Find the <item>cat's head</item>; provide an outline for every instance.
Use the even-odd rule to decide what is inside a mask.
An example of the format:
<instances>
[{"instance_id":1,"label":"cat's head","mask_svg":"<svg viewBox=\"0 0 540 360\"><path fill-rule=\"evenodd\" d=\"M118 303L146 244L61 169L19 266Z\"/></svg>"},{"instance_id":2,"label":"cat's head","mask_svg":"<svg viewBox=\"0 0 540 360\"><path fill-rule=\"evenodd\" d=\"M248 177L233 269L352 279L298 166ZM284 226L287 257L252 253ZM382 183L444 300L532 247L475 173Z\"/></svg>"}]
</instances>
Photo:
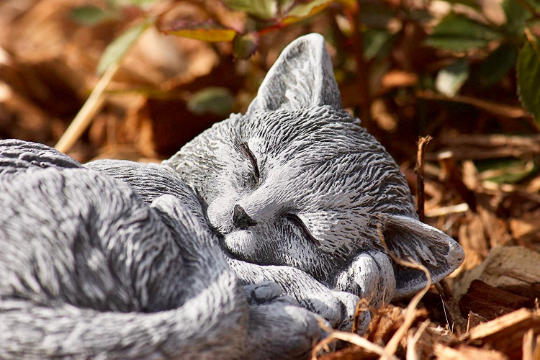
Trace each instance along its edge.
<instances>
[{"instance_id":1,"label":"cat's head","mask_svg":"<svg viewBox=\"0 0 540 360\"><path fill-rule=\"evenodd\" d=\"M213 227L223 236L222 245L228 255L241 260L262 265L290 265L305 271L321 281L331 284L333 275L347 267L355 255L365 250L383 249L376 228L381 223L389 249L400 255L425 263L437 281L461 264L463 253L446 234L417 222L412 198L406 182L397 165L381 145L360 126L360 122L342 109L339 91L333 75L332 65L321 35L311 34L296 40L286 48L269 72L245 115L234 115L204 132L184 147L166 163L174 168L186 182L196 189L207 203L207 215ZM397 295L404 295L421 288L423 281L418 271L403 269L395 265Z\"/></svg>"}]
</instances>

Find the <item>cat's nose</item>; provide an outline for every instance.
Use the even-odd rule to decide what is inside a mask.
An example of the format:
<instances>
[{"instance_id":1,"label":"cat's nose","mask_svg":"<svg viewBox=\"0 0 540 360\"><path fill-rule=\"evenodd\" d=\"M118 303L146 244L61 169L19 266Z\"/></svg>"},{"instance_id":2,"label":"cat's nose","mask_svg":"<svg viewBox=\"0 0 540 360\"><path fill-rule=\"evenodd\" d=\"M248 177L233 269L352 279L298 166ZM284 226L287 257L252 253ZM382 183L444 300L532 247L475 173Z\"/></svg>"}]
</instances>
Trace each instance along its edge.
<instances>
[{"instance_id":1,"label":"cat's nose","mask_svg":"<svg viewBox=\"0 0 540 360\"><path fill-rule=\"evenodd\" d=\"M237 204L234 208L233 213L233 223L235 227L244 230L248 229L248 228L257 224L257 222L250 217L249 216L241 206Z\"/></svg>"}]
</instances>

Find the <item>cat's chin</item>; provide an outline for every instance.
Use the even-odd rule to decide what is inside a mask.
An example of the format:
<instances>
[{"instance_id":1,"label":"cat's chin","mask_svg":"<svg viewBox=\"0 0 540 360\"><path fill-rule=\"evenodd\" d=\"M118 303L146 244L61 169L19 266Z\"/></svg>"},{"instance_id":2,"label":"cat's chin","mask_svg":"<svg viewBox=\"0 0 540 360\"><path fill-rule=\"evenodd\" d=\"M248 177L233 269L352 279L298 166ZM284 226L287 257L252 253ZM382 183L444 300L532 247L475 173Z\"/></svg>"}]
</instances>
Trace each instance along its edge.
<instances>
[{"instance_id":1,"label":"cat's chin","mask_svg":"<svg viewBox=\"0 0 540 360\"><path fill-rule=\"evenodd\" d=\"M250 255L257 253L257 245L256 238L253 232L249 230L236 230L224 236L221 240L221 244L224 249L234 258L245 261L249 261Z\"/></svg>"}]
</instances>

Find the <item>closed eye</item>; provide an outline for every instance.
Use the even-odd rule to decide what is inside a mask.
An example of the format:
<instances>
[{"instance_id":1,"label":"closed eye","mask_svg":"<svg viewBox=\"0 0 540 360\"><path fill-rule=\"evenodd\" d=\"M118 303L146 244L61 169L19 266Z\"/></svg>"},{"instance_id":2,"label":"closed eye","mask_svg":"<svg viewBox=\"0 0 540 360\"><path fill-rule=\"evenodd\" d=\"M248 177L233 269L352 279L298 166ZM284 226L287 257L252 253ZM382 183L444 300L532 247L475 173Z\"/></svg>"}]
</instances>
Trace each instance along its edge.
<instances>
[{"instance_id":1,"label":"closed eye","mask_svg":"<svg viewBox=\"0 0 540 360\"><path fill-rule=\"evenodd\" d=\"M257 184L259 183L260 175L260 174L256 157L254 155L251 151L246 143L242 143L240 146L243 154L248 158L252 166L253 173Z\"/></svg>"},{"instance_id":2,"label":"closed eye","mask_svg":"<svg viewBox=\"0 0 540 360\"><path fill-rule=\"evenodd\" d=\"M319 246L320 244L318 240L317 240L313 237L304 223L297 215L293 214L287 214L286 213L285 218L293 224L299 229L300 229L304 236L306 238L311 242L316 245Z\"/></svg>"}]
</instances>

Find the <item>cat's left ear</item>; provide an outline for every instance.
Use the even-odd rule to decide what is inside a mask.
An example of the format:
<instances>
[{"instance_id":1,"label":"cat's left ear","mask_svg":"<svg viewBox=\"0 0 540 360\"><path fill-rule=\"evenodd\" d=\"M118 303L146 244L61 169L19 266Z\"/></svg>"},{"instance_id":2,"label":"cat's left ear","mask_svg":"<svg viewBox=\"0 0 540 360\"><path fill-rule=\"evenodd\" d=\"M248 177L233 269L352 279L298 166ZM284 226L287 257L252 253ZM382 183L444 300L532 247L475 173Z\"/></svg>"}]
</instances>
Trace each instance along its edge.
<instances>
[{"instance_id":1,"label":"cat's left ear","mask_svg":"<svg viewBox=\"0 0 540 360\"><path fill-rule=\"evenodd\" d=\"M383 233L388 249L399 258L419 263L426 267L432 276L432 283L436 283L460 266L464 259L464 252L460 245L449 236L437 229L425 224L414 218L398 215L390 215L386 214L382 216ZM396 291L393 298L400 298L415 293L424 287L426 283L426 278L423 271L403 266L393 262L396 281Z\"/></svg>"},{"instance_id":2,"label":"cat's left ear","mask_svg":"<svg viewBox=\"0 0 540 360\"><path fill-rule=\"evenodd\" d=\"M259 111L272 111L280 109L296 109L328 105L338 110L342 109L341 99L338 87L334 77L331 59L326 50L324 39L321 35L314 33L298 38L286 47L268 73L259 89L257 97L251 103L247 113L250 114Z\"/></svg>"}]
</instances>

